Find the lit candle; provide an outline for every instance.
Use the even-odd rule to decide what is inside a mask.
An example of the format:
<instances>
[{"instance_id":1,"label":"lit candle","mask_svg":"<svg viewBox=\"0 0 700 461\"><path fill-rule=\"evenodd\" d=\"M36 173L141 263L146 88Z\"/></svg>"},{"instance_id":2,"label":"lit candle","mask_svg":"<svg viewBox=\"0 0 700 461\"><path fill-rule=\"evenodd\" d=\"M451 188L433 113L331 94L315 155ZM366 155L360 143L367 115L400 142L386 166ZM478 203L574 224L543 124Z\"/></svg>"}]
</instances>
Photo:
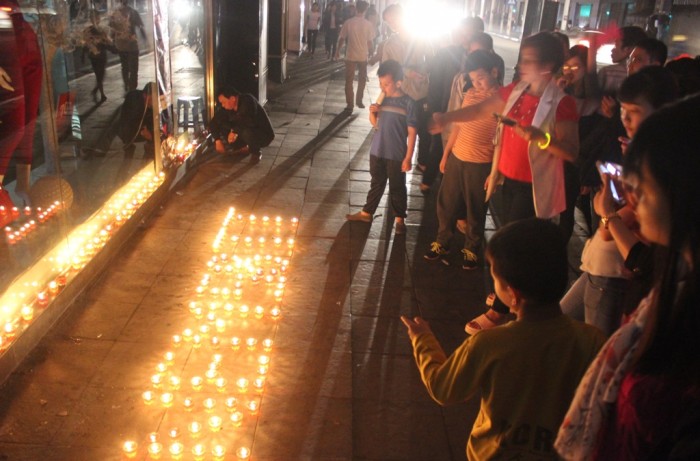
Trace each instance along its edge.
<instances>
[{"instance_id":1,"label":"lit candle","mask_svg":"<svg viewBox=\"0 0 700 461\"><path fill-rule=\"evenodd\" d=\"M267 352L271 351L273 343L273 341L272 340L268 338L263 340L262 343L264 350Z\"/></svg>"},{"instance_id":2,"label":"lit candle","mask_svg":"<svg viewBox=\"0 0 700 461\"><path fill-rule=\"evenodd\" d=\"M226 388L227 381L224 377L220 377L215 380L215 385L218 391L220 392L224 392Z\"/></svg>"},{"instance_id":3,"label":"lit candle","mask_svg":"<svg viewBox=\"0 0 700 461\"><path fill-rule=\"evenodd\" d=\"M156 374L151 377L151 381L154 387L159 387L162 383L162 375L158 374Z\"/></svg>"},{"instance_id":4,"label":"lit candle","mask_svg":"<svg viewBox=\"0 0 700 461\"><path fill-rule=\"evenodd\" d=\"M168 363L172 363L174 359L174 353L172 352L167 352L164 354L164 358Z\"/></svg>"},{"instance_id":5,"label":"lit candle","mask_svg":"<svg viewBox=\"0 0 700 461\"><path fill-rule=\"evenodd\" d=\"M173 343L175 346L179 346L180 345L182 341L182 337L179 335L174 335L172 339Z\"/></svg>"},{"instance_id":6,"label":"lit candle","mask_svg":"<svg viewBox=\"0 0 700 461\"><path fill-rule=\"evenodd\" d=\"M174 442L170 445L169 449L170 453L174 456L181 456L184 451L184 446L182 443L178 442Z\"/></svg>"},{"instance_id":7,"label":"lit candle","mask_svg":"<svg viewBox=\"0 0 700 461\"><path fill-rule=\"evenodd\" d=\"M155 458L159 457L162 452L162 444L158 442L151 442L148 446L148 451L151 456L151 457Z\"/></svg>"},{"instance_id":8,"label":"lit candle","mask_svg":"<svg viewBox=\"0 0 700 461\"><path fill-rule=\"evenodd\" d=\"M175 428L171 428L168 433L171 438L175 439L180 436L180 432L178 428L174 427Z\"/></svg>"},{"instance_id":9,"label":"lit candle","mask_svg":"<svg viewBox=\"0 0 700 461\"><path fill-rule=\"evenodd\" d=\"M172 403L174 399L174 395L170 392L166 392L161 395L161 402L162 402L164 406L169 407Z\"/></svg>"},{"instance_id":10,"label":"lit candle","mask_svg":"<svg viewBox=\"0 0 700 461\"><path fill-rule=\"evenodd\" d=\"M246 344L249 350L253 350L256 346L257 344L257 339L253 338L254 337L250 337L246 340Z\"/></svg>"},{"instance_id":11,"label":"lit candle","mask_svg":"<svg viewBox=\"0 0 700 461\"><path fill-rule=\"evenodd\" d=\"M196 376L191 379L191 382L192 386L195 390L199 390L202 387L203 383L203 378L199 377L200 376Z\"/></svg>"},{"instance_id":12,"label":"lit candle","mask_svg":"<svg viewBox=\"0 0 700 461\"><path fill-rule=\"evenodd\" d=\"M197 422L198 421L193 421L188 425L188 429L192 436L197 436L201 433L202 427L201 423Z\"/></svg>"},{"instance_id":13,"label":"lit candle","mask_svg":"<svg viewBox=\"0 0 700 461\"><path fill-rule=\"evenodd\" d=\"M243 419L243 415L244 414L239 411L235 411L230 415L230 420L233 422L234 426L239 427L241 424Z\"/></svg>"},{"instance_id":14,"label":"lit candle","mask_svg":"<svg viewBox=\"0 0 700 461\"><path fill-rule=\"evenodd\" d=\"M167 366L163 363L159 363L156 367L156 371L159 373L164 373L166 370L167 372Z\"/></svg>"},{"instance_id":15,"label":"lit candle","mask_svg":"<svg viewBox=\"0 0 700 461\"><path fill-rule=\"evenodd\" d=\"M261 365L268 365L270 361L270 360L269 356L263 355L262 355L258 357L258 363Z\"/></svg>"},{"instance_id":16,"label":"lit candle","mask_svg":"<svg viewBox=\"0 0 700 461\"><path fill-rule=\"evenodd\" d=\"M208 423L209 426L211 430L215 432L220 430L222 426L223 422L222 418L218 416L214 415L209 418Z\"/></svg>"},{"instance_id":17,"label":"lit candle","mask_svg":"<svg viewBox=\"0 0 700 461\"><path fill-rule=\"evenodd\" d=\"M225 400L225 404L228 410L231 411L235 409L238 401L237 400L235 397L229 397Z\"/></svg>"},{"instance_id":18,"label":"lit candle","mask_svg":"<svg viewBox=\"0 0 700 461\"><path fill-rule=\"evenodd\" d=\"M209 368L205 373L205 375L209 381L213 381L218 376L218 372L216 368Z\"/></svg>"},{"instance_id":19,"label":"lit candle","mask_svg":"<svg viewBox=\"0 0 700 461\"><path fill-rule=\"evenodd\" d=\"M208 410L212 410L215 406L216 402L215 399L211 398L206 398L203 403L204 407Z\"/></svg>"},{"instance_id":20,"label":"lit candle","mask_svg":"<svg viewBox=\"0 0 700 461\"><path fill-rule=\"evenodd\" d=\"M258 405L257 401L253 400L252 400L248 402L247 407L251 414L255 414L256 413L258 409Z\"/></svg>"},{"instance_id":21,"label":"lit candle","mask_svg":"<svg viewBox=\"0 0 700 461\"><path fill-rule=\"evenodd\" d=\"M149 390L150 391L145 391L142 395L142 397L145 403L148 404L152 403L154 398L153 393L153 392Z\"/></svg>"},{"instance_id":22,"label":"lit candle","mask_svg":"<svg viewBox=\"0 0 700 461\"><path fill-rule=\"evenodd\" d=\"M212 451L212 455L216 458L221 458L225 455L226 451L224 447L224 446L218 444L213 446Z\"/></svg>"},{"instance_id":23,"label":"lit candle","mask_svg":"<svg viewBox=\"0 0 700 461\"><path fill-rule=\"evenodd\" d=\"M256 391L260 392L263 390L264 384L265 379L261 377L254 379L254 386L256 389Z\"/></svg>"},{"instance_id":24,"label":"lit candle","mask_svg":"<svg viewBox=\"0 0 700 461\"><path fill-rule=\"evenodd\" d=\"M281 310L276 306L270 310L270 314L273 319L277 319L279 318L281 314Z\"/></svg>"},{"instance_id":25,"label":"lit candle","mask_svg":"<svg viewBox=\"0 0 700 461\"><path fill-rule=\"evenodd\" d=\"M241 447L237 449L236 454L237 458L240 460L245 460L249 459L250 455L250 450L245 447Z\"/></svg>"},{"instance_id":26,"label":"lit candle","mask_svg":"<svg viewBox=\"0 0 700 461\"><path fill-rule=\"evenodd\" d=\"M243 378L239 378L236 383L238 387L241 392L246 392L247 388L249 383L247 379L242 377Z\"/></svg>"},{"instance_id":27,"label":"lit candle","mask_svg":"<svg viewBox=\"0 0 700 461\"><path fill-rule=\"evenodd\" d=\"M192 451L193 455L197 458L200 458L204 456L205 452L205 447L201 444L197 444L193 446Z\"/></svg>"},{"instance_id":28,"label":"lit candle","mask_svg":"<svg viewBox=\"0 0 700 461\"><path fill-rule=\"evenodd\" d=\"M129 456L133 456L136 453L138 446L136 442L131 440L129 441L124 442L123 446L123 450L125 454Z\"/></svg>"}]
</instances>

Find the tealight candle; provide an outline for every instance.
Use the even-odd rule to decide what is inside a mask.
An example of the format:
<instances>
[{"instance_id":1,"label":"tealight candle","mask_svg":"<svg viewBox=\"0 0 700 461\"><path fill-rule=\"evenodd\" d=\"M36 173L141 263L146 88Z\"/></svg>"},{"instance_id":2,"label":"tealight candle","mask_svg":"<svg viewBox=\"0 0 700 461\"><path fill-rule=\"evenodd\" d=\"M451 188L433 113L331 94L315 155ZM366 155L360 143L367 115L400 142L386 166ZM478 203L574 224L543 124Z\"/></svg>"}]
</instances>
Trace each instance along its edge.
<instances>
[{"instance_id":1,"label":"tealight candle","mask_svg":"<svg viewBox=\"0 0 700 461\"><path fill-rule=\"evenodd\" d=\"M258 378L256 378L253 383L255 388L256 388L256 391L260 392L263 390L264 384L264 378L260 377Z\"/></svg>"},{"instance_id":2,"label":"tealight candle","mask_svg":"<svg viewBox=\"0 0 700 461\"><path fill-rule=\"evenodd\" d=\"M240 460L245 460L249 459L250 455L250 450L245 447L241 447L237 449L236 454L237 458Z\"/></svg>"},{"instance_id":3,"label":"tealight candle","mask_svg":"<svg viewBox=\"0 0 700 461\"><path fill-rule=\"evenodd\" d=\"M133 456L136 453L138 446L136 442L131 440L129 441L124 442L123 446L123 450L125 454L129 456Z\"/></svg>"},{"instance_id":4,"label":"tealight candle","mask_svg":"<svg viewBox=\"0 0 700 461\"><path fill-rule=\"evenodd\" d=\"M157 442L153 442L148 445L148 451L151 456L155 458L159 456L162 452L162 444Z\"/></svg>"},{"instance_id":5,"label":"tealight candle","mask_svg":"<svg viewBox=\"0 0 700 461\"><path fill-rule=\"evenodd\" d=\"M236 382L236 383L238 387L241 392L245 392L247 389L249 383L247 379L245 378L239 378Z\"/></svg>"},{"instance_id":6,"label":"tealight candle","mask_svg":"<svg viewBox=\"0 0 700 461\"><path fill-rule=\"evenodd\" d=\"M161 402L162 402L164 406L170 406L172 403L174 399L174 395L170 392L166 392L161 395Z\"/></svg>"},{"instance_id":7,"label":"tealight candle","mask_svg":"<svg viewBox=\"0 0 700 461\"><path fill-rule=\"evenodd\" d=\"M271 350L273 342L272 340L268 338L263 340L262 343L264 350L268 352Z\"/></svg>"},{"instance_id":8,"label":"tealight candle","mask_svg":"<svg viewBox=\"0 0 700 461\"><path fill-rule=\"evenodd\" d=\"M203 383L203 378L199 377L200 376L196 376L191 379L191 381L192 387L196 390L197 390L202 387Z\"/></svg>"},{"instance_id":9,"label":"tealight candle","mask_svg":"<svg viewBox=\"0 0 700 461\"><path fill-rule=\"evenodd\" d=\"M211 398L206 398L203 403L204 407L208 410L212 410L215 406L216 402L215 399Z\"/></svg>"},{"instance_id":10,"label":"tealight candle","mask_svg":"<svg viewBox=\"0 0 700 461\"><path fill-rule=\"evenodd\" d=\"M235 411L230 415L230 420L233 422L234 426L239 427L241 424L243 419L243 415L244 414L239 411Z\"/></svg>"},{"instance_id":11,"label":"tealight candle","mask_svg":"<svg viewBox=\"0 0 700 461\"><path fill-rule=\"evenodd\" d=\"M239 337L232 337L231 340L231 345L234 350L239 348L240 344L241 341Z\"/></svg>"},{"instance_id":12,"label":"tealight candle","mask_svg":"<svg viewBox=\"0 0 700 461\"><path fill-rule=\"evenodd\" d=\"M222 427L223 421L221 417L214 415L209 418L208 423L209 426L212 431L219 431Z\"/></svg>"},{"instance_id":13,"label":"tealight candle","mask_svg":"<svg viewBox=\"0 0 700 461\"><path fill-rule=\"evenodd\" d=\"M246 344L249 350L250 349L254 349L257 344L257 339L253 338L254 337L250 337L246 339Z\"/></svg>"},{"instance_id":14,"label":"tealight candle","mask_svg":"<svg viewBox=\"0 0 700 461\"><path fill-rule=\"evenodd\" d=\"M180 345L182 341L182 337L179 335L174 335L172 339L173 343L175 346L179 346Z\"/></svg>"},{"instance_id":15,"label":"tealight candle","mask_svg":"<svg viewBox=\"0 0 700 461\"><path fill-rule=\"evenodd\" d=\"M229 397L225 400L225 404L228 410L230 411L236 408L238 400L234 397Z\"/></svg>"},{"instance_id":16,"label":"tealight candle","mask_svg":"<svg viewBox=\"0 0 700 461\"><path fill-rule=\"evenodd\" d=\"M192 451L193 455L197 458L200 458L204 456L205 452L205 447L201 444L197 444L193 446Z\"/></svg>"},{"instance_id":17,"label":"tealight candle","mask_svg":"<svg viewBox=\"0 0 700 461\"><path fill-rule=\"evenodd\" d=\"M221 392L225 391L227 383L227 382L226 378L220 377L215 380L215 385L218 391Z\"/></svg>"},{"instance_id":18,"label":"tealight candle","mask_svg":"<svg viewBox=\"0 0 700 461\"><path fill-rule=\"evenodd\" d=\"M210 368L205 372L205 376L206 376L208 380L213 381L218 375L218 370L215 368Z\"/></svg>"},{"instance_id":19,"label":"tealight candle","mask_svg":"<svg viewBox=\"0 0 700 461\"><path fill-rule=\"evenodd\" d=\"M158 363L156 367L156 371L159 373L164 373L166 370L167 372L167 365L166 365L163 363Z\"/></svg>"},{"instance_id":20,"label":"tealight candle","mask_svg":"<svg viewBox=\"0 0 700 461\"><path fill-rule=\"evenodd\" d=\"M179 429L175 427L173 428L171 428L168 433L170 437L174 439L178 437L179 437L180 433Z\"/></svg>"},{"instance_id":21,"label":"tealight candle","mask_svg":"<svg viewBox=\"0 0 700 461\"><path fill-rule=\"evenodd\" d=\"M168 363L172 363L174 359L174 353L169 351L164 354L164 358Z\"/></svg>"},{"instance_id":22,"label":"tealight candle","mask_svg":"<svg viewBox=\"0 0 700 461\"><path fill-rule=\"evenodd\" d=\"M175 389L179 389L181 382L180 378L176 376L171 376L169 379L169 383L172 388Z\"/></svg>"},{"instance_id":23,"label":"tealight candle","mask_svg":"<svg viewBox=\"0 0 700 461\"><path fill-rule=\"evenodd\" d=\"M186 398L185 398L183 402L183 406L186 408L184 409L188 411L192 410L194 403L192 398L188 397Z\"/></svg>"},{"instance_id":24,"label":"tealight candle","mask_svg":"<svg viewBox=\"0 0 700 461\"><path fill-rule=\"evenodd\" d=\"M154 387L159 387L162 383L162 375L158 374L156 374L151 377L151 381Z\"/></svg>"},{"instance_id":25,"label":"tealight candle","mask_svg":"<svg viewBox=\"0 0 700 461\"><path fill-rule=\"evenodd\" d=\"M226 451L224 447L224 446L218 444L213 446L212 451L212 455L216 458L221 458L225 455Z\"/></svg>"},{"instance_id":26,"label":"tealight candle","mask_svg":"<svg viewBox=\"0 0 700 461\"><path fill-rule=\"evenodd\" d=\"M142 395L142 397L145 403L148 404L152 403L154 398L153 393L152 391L145 391Z\"/></svg>"},{"instance_id":27,"label":"tealight candle","mask_svg":"<svg viewBox=\"0 0 700 461\"><path fill-rule=\"evenodd\" d=\"M169 449L170 453L174 456L181 456L184 451L184 445L179 442L175 442L170 445Z\"/></svg>"},{"instance_id":28,"label":"tealight candle","mask_svg":"<svg viewBox=\"0 0 700 461\"><path fill-rule=\"evenodd\" d=\"M192 436L196 436L200 434L202 429L202 424L196 421L192 421L188 426L188 429Z\"/></svg>"},{"instance_id":29,"label":"tealight candle","mask_svg":"<svg viewBox=\"0 0 700 461\"><path fill-rule=\"evenodd\" d=\"M269 356L263 355L262 355L258 357L258 363L261 365L268 365L270 361L270 360Z\"/></svg>"}]
</instances>

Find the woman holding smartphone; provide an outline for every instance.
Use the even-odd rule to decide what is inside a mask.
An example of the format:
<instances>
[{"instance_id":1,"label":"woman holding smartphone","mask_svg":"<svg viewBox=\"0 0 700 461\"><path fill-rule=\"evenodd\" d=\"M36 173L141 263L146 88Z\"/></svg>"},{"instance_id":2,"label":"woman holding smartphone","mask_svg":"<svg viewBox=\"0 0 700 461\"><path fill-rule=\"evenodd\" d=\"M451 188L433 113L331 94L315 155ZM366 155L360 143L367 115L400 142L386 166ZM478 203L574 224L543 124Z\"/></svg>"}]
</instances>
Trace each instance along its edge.
<instances>
[{"instance_id":1,"label":"woman holding smartphone","mask_svg":"<svg viewBox=\"0 0 700 461\"><path fill-rule=\"evenodd\" d=\"M556 451L566 460L599 460L700 459L700 334L700 187L692 172L700 171L700 160L695 142L696 133L700 130L700 96L696 95L657 111L642 123L628 148L624 166L625 180L632 197L642 236L657 246L659 259L651 293L640 303L628 322L612 335L589 368L578 389L555 442ZM605 206L613 206L607 179L603 185L601 200Z\"/></svg>"},{"instance_id":2,"label":"woman holding smartphone","mask_svg":"<svg viewBox=\"0 0 700 461\"><path fill-rule=\"evenodd\" d=\"M609 174L609 165L601 164L601 176L606 184L606 189L611 191L612 200L603 200L604 195L600 194L594 198L594 208L602 218L597 231L587 243L582 254L581 275L562 299L561 304L564 313L598 327L609 337L619 326L623 315L634 309L650 288L650 280L652 261L651 249L639 231L639 224L634 210L636 205L634 196L628 194L622 202L614 199L613 188L622 193L620 184L614 176ZM629 77L622 83L618 96L621 106L622 121L628 138L622 139L624 153L627 144L635 135L642 122L660 107L676 99L677 87L670 72L660 67L649 67Z\"/></svg>"},{"instance_id":3,"label":"woman holding smartphone","mask_svg":"<svg viewBox=\"0 0 700 461\"><path fill-rule=\"evenodd\" d=\"M548 219L559 215L566 207L563 162L575 162L578 154L578 113L574 99L563 92L558 86L554 76L564 62L564 53L560 42L551 33L541 32L522 40L518 67L521 80L503 88L492 97L480 103L452 112L434 114L432 132L437 133L451 122L465 122L502 114L516 122L511 126L500 122L491 173L486 185L488 201L497 185L501 184L504 206L503 214L499 216L501 225L533 216ZM496 302L487 312L467 324L466 330L470 333L502 324L507 320L508 307Z\"/></svg>"}]
</instances>

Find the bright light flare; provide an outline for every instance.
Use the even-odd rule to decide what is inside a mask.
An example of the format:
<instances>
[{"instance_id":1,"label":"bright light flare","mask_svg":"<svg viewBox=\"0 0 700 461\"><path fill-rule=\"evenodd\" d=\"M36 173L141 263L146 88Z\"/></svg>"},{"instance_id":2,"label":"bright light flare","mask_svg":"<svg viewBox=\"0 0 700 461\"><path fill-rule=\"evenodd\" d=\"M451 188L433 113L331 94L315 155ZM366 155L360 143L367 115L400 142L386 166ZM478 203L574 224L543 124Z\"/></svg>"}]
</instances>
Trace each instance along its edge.
<instances>
[{"instance_id":1,"label":"bright light flare","mask_svg":"<svg viewBox=\"0 0 700 461\"><path fill-rule=\"evenodd\" d=\"M428 2L416 0L412 0L403 4L404 18L406 29L416 37L428 40L435 40L447 37L457 26L465 15L461 9L443 1L435 2Z\"/></svg>"}]
</instances>

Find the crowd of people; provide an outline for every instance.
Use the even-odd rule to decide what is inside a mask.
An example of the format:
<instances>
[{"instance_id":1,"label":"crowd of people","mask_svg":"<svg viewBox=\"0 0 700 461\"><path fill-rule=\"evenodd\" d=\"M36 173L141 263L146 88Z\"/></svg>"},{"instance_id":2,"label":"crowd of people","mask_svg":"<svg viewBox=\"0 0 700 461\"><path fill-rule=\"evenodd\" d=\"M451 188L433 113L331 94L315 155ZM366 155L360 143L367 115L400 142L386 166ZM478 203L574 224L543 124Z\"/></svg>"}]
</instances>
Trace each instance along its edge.
<instances>
[{"instance_id":1,"label":"crowd of people","mask_svg":"<svg viewBox=\"0 0 700 461\"><path fill-rule=\"evenodd\" d=\"M415 152L423 179L420 190L428 191L442 172L437 195L438 232L424 259L451 265L450 248L461 245L461 268L470 271L488 264L493 288L485 313L466 324L467 340L448 356L424 319L404 317L422 380L432 398L443 405L481 395L481 407L467 444L468 459L698 459L700 455L700 314L700 183L694 179L700 163L692 138L700 126L700 59L688 57L669 59L666 45L636 26L623 26L615 32L612 65L597 69L596 54L603 41L598 33L589 35L588 46L570 46L566 34L544 31L522 39L513 82L504 82L504 64L479 18L464 19L449 44L437 46L419 41L404 25L400 5L391 5L381 14L387 33L378 41L377 26L366 18L367 3L359 1L346 19L332 2L320 21L321 30L339 29L337 42L327 43L327 57L338 57L346 44L346 110L362 107L367 65L377 62L381 96L368 109L374 132L370 153L370 188L364 208L346 219L370 224L388 181L396 235L406 232L406 173L412 169ZM581 276L571 284L568 278L567 245L573 231L575 207L582 212L590 235L581 258ZM484 231L488 202L497 193L502 204L494 213L499 230L486 243ZM356 95L352 88L356 69L359 82Z\"/></svg>"}]
</instances>

